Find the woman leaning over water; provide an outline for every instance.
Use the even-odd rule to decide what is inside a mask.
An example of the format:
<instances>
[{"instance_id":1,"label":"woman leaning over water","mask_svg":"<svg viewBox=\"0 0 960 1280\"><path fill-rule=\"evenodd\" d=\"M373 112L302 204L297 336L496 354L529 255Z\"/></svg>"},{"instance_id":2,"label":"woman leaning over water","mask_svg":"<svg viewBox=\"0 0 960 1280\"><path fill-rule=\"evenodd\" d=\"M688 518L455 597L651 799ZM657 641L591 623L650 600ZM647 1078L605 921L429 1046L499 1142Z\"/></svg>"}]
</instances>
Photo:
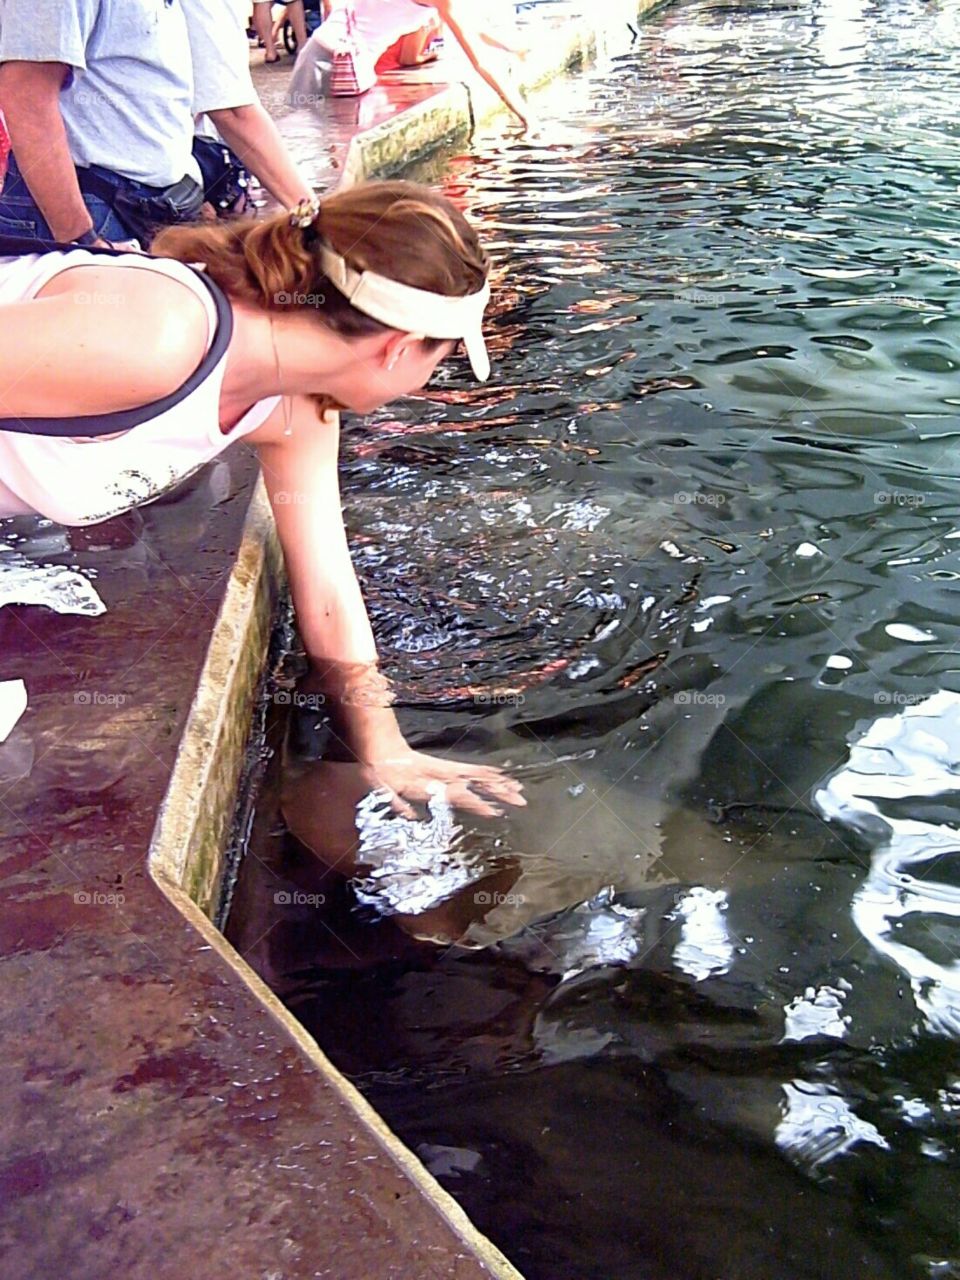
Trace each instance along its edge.
<instances>
[{"instance_id":1,"label":"woman leaning over water","mask_svg":"<svg viewBox=\"0 0 960 1280\"><path fill-rule=\"evenodd\" d=\"M286 562L300 632L351 751L366 768L371 787L386 788L401 813L443 783L450 803L483 815L498 812L501 803L524 804L519 785L499 769L446 760L415 751L404 742L380 672L373 634L350 558L341 512L337 472L340 407L363 414L421 388L461 340L479 379L490 373L482 333L489 264L473 230L461 214L439 194L407 182L367 183L265 220L169 228L155 240L152 257L74 249L0 259L0 516L34 511L66 526L97 523L153 500L241 438L257 447Z\"/></svg>"}]
</instances>

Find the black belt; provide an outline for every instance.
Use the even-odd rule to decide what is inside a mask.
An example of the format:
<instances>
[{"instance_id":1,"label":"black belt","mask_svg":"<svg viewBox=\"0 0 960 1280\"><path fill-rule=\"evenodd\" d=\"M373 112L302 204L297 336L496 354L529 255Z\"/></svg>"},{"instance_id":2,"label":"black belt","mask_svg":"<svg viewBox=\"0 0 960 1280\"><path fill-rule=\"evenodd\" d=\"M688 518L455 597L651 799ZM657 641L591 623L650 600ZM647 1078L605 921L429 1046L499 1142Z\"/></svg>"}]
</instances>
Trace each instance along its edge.
<instances>
[{"instance_id":1,"label":"black belt","mask_svg":"<svg viewBox=\"0 0 960 1280\"><path fill-rule=\"evenodd\" d=\"M204 198L202 187L189 174L167 188L157 188L127 181L123 176L101 168L78 167L76 171L81 192L103 200L115 213L133 235L146 245L158 227L193 221L199 217Z\"/></svg>"}]
</instances>

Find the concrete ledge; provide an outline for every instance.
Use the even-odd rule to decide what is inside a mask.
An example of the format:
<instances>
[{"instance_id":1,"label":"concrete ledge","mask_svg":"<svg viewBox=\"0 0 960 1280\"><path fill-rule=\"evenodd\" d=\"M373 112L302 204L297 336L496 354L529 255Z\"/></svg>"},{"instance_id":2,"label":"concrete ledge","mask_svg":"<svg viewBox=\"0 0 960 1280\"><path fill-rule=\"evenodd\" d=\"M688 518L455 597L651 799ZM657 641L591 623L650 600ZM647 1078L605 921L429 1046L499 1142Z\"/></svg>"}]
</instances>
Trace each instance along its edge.
<instances>
[{"instance_id":1,"label":"concrete ledge","mask_svg":"<svg viewBox=\"0 0 960 1280\"><path fill-rule=\"evenodd\" d=\"M471 120L471 96L465 84L454 84L444 88L430 97L403 110L400 114L354 136L349 144L341 185L351 185L373 175L385 174L400 169L414 158L451 136L469 127Z\"/></svg>"},{"instance_id":2,"label":"concrete ledge","mask_svg":"<svg viewBox=\"0 0 960 1280\"><path fill-rule=\"evenodd\" d=\"M483 1272L499 1280L523 1280L523 1276L488 1238L481 1234L453 1197L445 1191L417 1158L397 1137L359 1091L334 1067L315 1041L200 910L191 898L178 887L167 884L164 889L171 901L277 1021L296 1044L301 1052L336 1095L354 1113L357 1129L372 1137L398 1166L431 1207L460 1239L468 1255L479 1261ZM307 1277L307 1271L294 1273ZM410 1280L421 1280L418 1274Z\"/></svg>"},{"instance_id":3,"label":"concrete ledge","mask_svg":"<svg viewBox=\"0 0 960 1280\"><path fill-rule=\"evenodd\" d=\"M64 617L44 609L7 607L0 611L0 641L8 674L24 678L31 701L0 754L0 1088L5 1122L0 1157L0 1221L4 1280L66 1275L72 1280L181 1280L201 1274L208 1280L303 1280L323 1273L339 1280L471 1280L514 1273L476 1234L406 1152L401 1151L236 955L176 879L190 883L190 869L178 853L165 862L156 821L179 758L202 767L208 785L190 793L201 811L174 817L169 798L159 834L179 832L198 850L222 827L202 806L226 794L231 779L206 766L219 741L239 742L247 729L242 694L261 660L256 612L225 603L255 583L258 522L249 515L257 479L250 455L240 448L186 484L176 497L90 531L32 530L38 556L92 569L107 612L99 617ZM249 658L224 662L212 635L236 643L244 626ZM150 849L162 870L158 881L147 872Z\"/></svg>"},{"instance_id":4,"label":"concrete ledge","mask_svg":"<svg viewBox=\"0 0 960 1280\"><path fill-rule=\"evenodd\" d=\"M247 511L236 560L218 614L197 689L152 840L148 863L151 873L164 891L181 890L208 916L212 917L220 897L226 849L255 695L261 676L273 619L283 581L283 561L262 478L257 483Z\"/></svg>"}]
</instances>

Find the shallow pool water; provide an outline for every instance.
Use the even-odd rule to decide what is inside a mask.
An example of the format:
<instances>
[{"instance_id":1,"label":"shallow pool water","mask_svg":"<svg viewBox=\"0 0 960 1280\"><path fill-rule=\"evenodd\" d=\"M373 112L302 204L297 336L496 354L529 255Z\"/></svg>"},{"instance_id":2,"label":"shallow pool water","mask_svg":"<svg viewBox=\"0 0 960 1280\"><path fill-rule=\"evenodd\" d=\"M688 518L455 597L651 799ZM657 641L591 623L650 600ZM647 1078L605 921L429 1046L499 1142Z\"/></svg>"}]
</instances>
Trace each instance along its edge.
<instances>
[{"instance_id":1,"label":"shallow pool water","mask_svg":"<svg viewBox=\"0 0 960 1280\"><path fill-rule=\"evenodd\" d=\"M957 6L932 0L678 5L649 21L608 64L543 94L540 133L527 139L486 136L433 171L479 223L497 262L493 381L480 389L451 367L426 397L347 430L343 481L356 558L410 738L424 748L509 763L526 782L529 808L496 822L434 810L404 827L352 793L350 766L323 751L315 707L300 703L287 775L265 798L229 932L343 1069L526 1275L544 1280L784 1280L960 1276L960 790L958 441L960 437L960 126L956 121L960 28ZM345 852L358 827L365 872ZM296 840L277 819L279 789Z\"/></svg>"}]
</instances>

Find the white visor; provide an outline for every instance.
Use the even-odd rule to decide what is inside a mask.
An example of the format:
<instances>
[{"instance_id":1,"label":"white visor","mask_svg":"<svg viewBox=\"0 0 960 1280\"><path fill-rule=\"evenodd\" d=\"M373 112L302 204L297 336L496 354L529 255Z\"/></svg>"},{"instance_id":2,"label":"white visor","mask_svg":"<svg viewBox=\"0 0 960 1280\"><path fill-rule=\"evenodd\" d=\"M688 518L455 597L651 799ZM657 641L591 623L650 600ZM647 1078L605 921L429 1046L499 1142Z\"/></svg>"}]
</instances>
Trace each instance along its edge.
<instances>
[{"instance_id":1,"label":"white visor","mask_svg":"<svg viewBox=\"0 0 960 1280\"><path fill-rule=\"evenodd\" d=\"M483 315L490 296L489 282L485 282L481 290L468 296L452 297L412 287L370 271L357 272L348 265L342 257L325 244L321 244L321 261L325 275L357 310L395 329L432 338L463 341L474 373L478 380L485 381L490 375L490 363L482 332Z\"/></svg>"}]
</instances>

